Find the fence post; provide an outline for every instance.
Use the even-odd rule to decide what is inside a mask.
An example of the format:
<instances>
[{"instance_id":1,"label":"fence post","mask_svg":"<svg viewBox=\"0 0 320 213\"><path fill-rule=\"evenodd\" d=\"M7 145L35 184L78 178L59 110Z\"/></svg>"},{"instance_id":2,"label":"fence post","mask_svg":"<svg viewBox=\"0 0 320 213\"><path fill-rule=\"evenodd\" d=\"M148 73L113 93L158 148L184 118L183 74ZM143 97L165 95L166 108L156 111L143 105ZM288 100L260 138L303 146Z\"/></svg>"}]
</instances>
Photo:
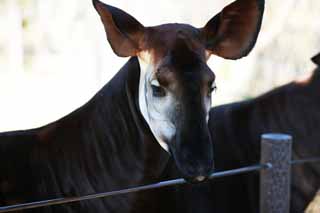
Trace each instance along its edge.
<instances>
[{"instance_id":1,"label":"fence post","mask_svg":"<svg viewBox=\"0 0 320 213\"><path fill-rule=\"evenodd\" d=\"M289 213L290 205L290 195L291 163L291 158L292 138L290 135L280 134L263 134L261 140L261 163L263 164L270 163L273 167L269 169L262 170L260 174L260 213Z\"/></svg>"}]
</instances>

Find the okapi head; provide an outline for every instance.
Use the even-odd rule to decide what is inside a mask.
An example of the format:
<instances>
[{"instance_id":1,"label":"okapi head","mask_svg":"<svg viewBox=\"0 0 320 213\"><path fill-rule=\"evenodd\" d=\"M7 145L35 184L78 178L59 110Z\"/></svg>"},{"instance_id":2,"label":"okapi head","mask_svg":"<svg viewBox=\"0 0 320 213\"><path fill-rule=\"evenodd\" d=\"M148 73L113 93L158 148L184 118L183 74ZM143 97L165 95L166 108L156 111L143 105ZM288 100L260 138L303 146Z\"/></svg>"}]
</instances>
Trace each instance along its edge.
<instances>
[{"instance_id":1,"label":"okapi head","mask_svg":"<svg viewBox=\"0 0 320 213\"><path fill-rule=\"evenodd\" d=\"M207 126L208 114L211 104L211 95L215 88L215 75L207 65L207 61L212 54L228 59L238 59L247 55L253 47L257 39L261 24L264 8L264 0L237 0L223 9L220 13L215 16L202 28L198 28L185 24L167 24L151 27L145 27L134 18L120 9L105 4L97 0L93 0L94 5L100 16L106 32L108 40L113 50L117 55L122 57L137 56L140 64L139 101L140 110L150 129L157 140L164 149L171 153L179 170L186 180L193 182L202 181L208 177L213 170L214 161L213 154L213 146Z\"/></svg>"}]
</instances>

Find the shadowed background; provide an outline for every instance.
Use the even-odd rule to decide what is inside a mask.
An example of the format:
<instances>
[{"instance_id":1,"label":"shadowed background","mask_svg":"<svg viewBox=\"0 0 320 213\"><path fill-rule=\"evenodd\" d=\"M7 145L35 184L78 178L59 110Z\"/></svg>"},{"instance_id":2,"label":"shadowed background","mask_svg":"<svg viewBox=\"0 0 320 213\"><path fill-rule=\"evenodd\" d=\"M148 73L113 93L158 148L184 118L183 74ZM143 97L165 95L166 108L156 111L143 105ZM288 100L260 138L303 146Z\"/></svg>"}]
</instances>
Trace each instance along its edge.
<instances>
[{"instance_id":1,"label":"shadowed background","mask_svg":"<svg viewBox=\"0 0 320 213\"><path fill-rule=\"evenodd\" d=\"M105 37L102 25L94 9L90 0L0 0L0 131L34 128L58 119L84 104L111 78L129 58L118 58L112 51ZM311 72L314 67L309 58L320 51L320 24L319 20L320 1L316 0L267 0L264 19L259 39L252 53L246 58L236 61L232 61L211 57L209 64L217 76L218 91L213 97L214 105L250 98L297 78L301 78ZM165 0L159 1L135 0L103 0L107 3L119 7L132 15L146 26L156 25L173 22L188 23L200 28L231 0Z\"/></svg>"}]
</instances>

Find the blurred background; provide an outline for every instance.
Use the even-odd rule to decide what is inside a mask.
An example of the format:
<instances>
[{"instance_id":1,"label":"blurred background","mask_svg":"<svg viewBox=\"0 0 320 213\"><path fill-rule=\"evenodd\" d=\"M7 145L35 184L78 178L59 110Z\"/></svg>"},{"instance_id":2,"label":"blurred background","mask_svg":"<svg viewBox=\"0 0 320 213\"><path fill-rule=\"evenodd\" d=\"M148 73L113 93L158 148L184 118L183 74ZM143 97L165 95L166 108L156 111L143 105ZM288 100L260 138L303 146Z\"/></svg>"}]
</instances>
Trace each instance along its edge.
<instances>
[{"instance_id":1,"label":"blurred background","mask_svg":"<svg viewBox=\"0 0 320 213\"><path fill-rule=\"evenodd\" d=\"M119 69L129 58L118 58L112 51L105 37L102 24L92 5L91 0L0 0L0 131L34 128L56 120L76 109L89 100ZM259 39L252 53L246 58L236 61L224 60L213 56L208 63L217 76L218 91L213 98L214 105L251 98L278 86L310 74L314 66L309 59L320 50L320 24L319 20L320 0L267 0L264 19ZM158 25L164 23L173 22L188 23L200 28L227 4L232 0L163 0L159 1L141 0L105 0L104 2L121 8L135 17L146 26Z\"/></svg>"}]
</instances>

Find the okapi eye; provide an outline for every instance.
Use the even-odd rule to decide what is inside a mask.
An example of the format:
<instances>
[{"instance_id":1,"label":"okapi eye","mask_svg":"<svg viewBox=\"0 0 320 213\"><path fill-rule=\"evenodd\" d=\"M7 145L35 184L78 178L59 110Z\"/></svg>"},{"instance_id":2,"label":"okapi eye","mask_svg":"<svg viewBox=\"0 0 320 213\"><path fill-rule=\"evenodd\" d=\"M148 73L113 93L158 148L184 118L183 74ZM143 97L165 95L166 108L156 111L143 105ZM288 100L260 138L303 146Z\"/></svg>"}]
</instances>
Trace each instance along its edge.
<instances>
[{"instance_id":1,"label":"okapi eye","mask_svg":"<svg viewBox=\"0 0 320 213\"><path fill-rule=\"evenodd\" d=\"M208 96L211 96L212 92L213 92L217 90L217 86L216 86L215 82L213 82L209 84L210 88L209 86L209 91Z\"/></svg>"},{"instance_id":2,"label":"okapi eye","mask_svg":"<svg viewBox=\"0 0 320 213\"><path fill-rule=\"evenodd\" d=\"M157 80L152 80L151 83L152 92L153 96L157 97L161 97L165 96L165 90L162 88Z\"/></svg>"}]
</instances>

